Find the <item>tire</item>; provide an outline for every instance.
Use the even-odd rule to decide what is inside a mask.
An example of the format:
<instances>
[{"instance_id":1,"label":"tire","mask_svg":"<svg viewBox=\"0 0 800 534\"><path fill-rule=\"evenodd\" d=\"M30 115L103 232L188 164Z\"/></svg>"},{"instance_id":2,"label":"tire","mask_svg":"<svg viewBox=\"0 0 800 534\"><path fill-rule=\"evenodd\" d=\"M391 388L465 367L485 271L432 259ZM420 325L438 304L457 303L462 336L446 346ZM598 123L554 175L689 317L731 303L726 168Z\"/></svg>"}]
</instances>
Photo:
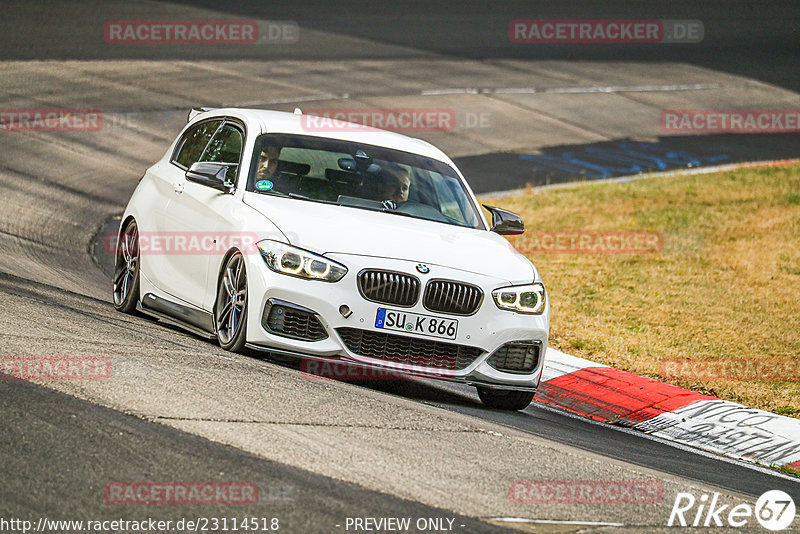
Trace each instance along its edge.
<instances>
[{"instance_id":1,"label":"tire","mask_svg":"<svg viewBox=\"0 0 800 534\"><path fill-rule=\"evenodd\" d=\"M215 328L218 342L223 349L232 352L241 352L244 348L246 342L247 304L247 279L245 263L241 252L237 251L226 260L219 283L214 309Z\"/></svg>"},{"instance_id":2,"label":"tire","mask_svg":"<svg viewBox=\"0 0 800 534\"><path fill-rule=\"evenodd\" d=\"M139 300L139 279L140 259L138 226L132 219L125 227L121 233L116 253L114 274L112 278L113 290L113 300L115 309L123 313L130 314L135 313L137 304Z\"/></svg>"},{"instance_id":3,"label":"tire","mask_svg":"<svg viewBox=\"0 0 800 534\"><path fill-rule=\"evenodd\" d=\"M483 404L490 408L515 411L525 409L533 400L535 392L531 391L519 391L495 389L486 387L477 387L478 394Z\"/></svg>"}]
</instances>

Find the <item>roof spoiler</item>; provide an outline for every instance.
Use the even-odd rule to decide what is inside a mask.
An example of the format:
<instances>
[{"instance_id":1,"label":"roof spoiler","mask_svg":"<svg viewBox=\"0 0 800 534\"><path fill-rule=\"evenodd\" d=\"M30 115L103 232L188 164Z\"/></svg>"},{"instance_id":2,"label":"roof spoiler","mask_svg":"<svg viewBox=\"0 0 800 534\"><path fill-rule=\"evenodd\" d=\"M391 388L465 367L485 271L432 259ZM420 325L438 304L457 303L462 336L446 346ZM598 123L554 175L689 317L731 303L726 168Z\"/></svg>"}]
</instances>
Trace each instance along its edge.
<instances>
[{"instance_id":1,"label":"roof spoiler","mask_svg":"<svg viewBox=\"0 0 800 534\"><path fill-rule=\"evenodd\" d=\"M187 122L189 122L193 119L198 115L206 112L211 111L218 108L204 107L193 107L189 112L187 118Z\"/></svg>"}]
</instances>

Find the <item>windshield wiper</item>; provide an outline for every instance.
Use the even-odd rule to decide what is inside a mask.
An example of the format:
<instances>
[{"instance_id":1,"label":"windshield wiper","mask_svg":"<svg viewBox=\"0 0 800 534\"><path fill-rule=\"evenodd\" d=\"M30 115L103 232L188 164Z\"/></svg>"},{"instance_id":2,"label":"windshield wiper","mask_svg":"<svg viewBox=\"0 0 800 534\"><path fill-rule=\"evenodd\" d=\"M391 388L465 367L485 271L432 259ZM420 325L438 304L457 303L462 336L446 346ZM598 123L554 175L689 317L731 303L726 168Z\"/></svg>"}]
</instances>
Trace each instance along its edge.
<instances>
[{"instance_id":1,"label":"windshield wiper","mask_svg":"<svg viewBox=\"0 0 800 534\"><path fill-rule=\"evenodd\" d=\"M388 208L384 208L380 210L381 212L395 215L413 218L423 220L432 220L427 218L414 215L407 213L401 212Z\"/></svg>"}]
</instances>

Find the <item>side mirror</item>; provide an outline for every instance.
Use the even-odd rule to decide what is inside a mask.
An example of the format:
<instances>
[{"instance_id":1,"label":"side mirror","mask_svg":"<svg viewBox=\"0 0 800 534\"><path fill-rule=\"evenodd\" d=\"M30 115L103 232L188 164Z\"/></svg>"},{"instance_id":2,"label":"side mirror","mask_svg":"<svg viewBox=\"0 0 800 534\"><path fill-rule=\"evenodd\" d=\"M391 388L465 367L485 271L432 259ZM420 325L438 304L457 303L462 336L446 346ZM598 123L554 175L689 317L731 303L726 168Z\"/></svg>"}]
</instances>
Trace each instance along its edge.
<instances>
[{"instance_id":1,"label":"side mirror","mask_svg":"<svg viewBox=\"0 0 800 534\"><path fill-rule=\"evenodd\" d=\"M518 235L524 233L524 224L522 218L518 215L509 211L486 205L482 205L492 214L492 226L491 231L495 232L502 235Z\"/></svg>"},{"instance_id":2,"label":"side mirror","mask_svg":"<svg viewBox=\"0 0 800 534\"><path fill-rule=\"evenodd\" d=\"M187 180L227 193L231 193L235 187L233 179L238 164L228 163L206 162L194 162L185 174Z\"/></svg>"}]
</instances>

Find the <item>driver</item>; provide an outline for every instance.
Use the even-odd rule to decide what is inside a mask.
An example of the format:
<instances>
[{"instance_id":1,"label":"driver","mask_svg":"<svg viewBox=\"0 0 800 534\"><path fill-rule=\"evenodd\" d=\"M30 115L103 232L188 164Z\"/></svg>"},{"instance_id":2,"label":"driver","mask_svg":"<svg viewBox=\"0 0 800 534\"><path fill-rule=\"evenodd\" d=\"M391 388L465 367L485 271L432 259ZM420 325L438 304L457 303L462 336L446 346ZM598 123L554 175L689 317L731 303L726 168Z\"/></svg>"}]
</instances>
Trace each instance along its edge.
<instances>
[{"instance_id":1,"label":"driver","mask_svg":"<svg viewBox=\"0 0 800 534\"><path fill-rule=\"evenodd\" d=\"M410 184L410 173L408 169L395 163L390 163L383 168L382 177L380 200L391 200L397 203L406 202L408 199Z\"/></svg>"},{"instance_id":2,"label":"driver","mask_svg":"<svg viewBox=\"0 0 800 534\"><path fill-rule=\"evenodd\" d=\"M280 148L274 145L267 145L262 148L259 158L257 170L257 175L258 179L265 179L273 175L277 169L280 152Z\"/></svg>"}]
</instances>

